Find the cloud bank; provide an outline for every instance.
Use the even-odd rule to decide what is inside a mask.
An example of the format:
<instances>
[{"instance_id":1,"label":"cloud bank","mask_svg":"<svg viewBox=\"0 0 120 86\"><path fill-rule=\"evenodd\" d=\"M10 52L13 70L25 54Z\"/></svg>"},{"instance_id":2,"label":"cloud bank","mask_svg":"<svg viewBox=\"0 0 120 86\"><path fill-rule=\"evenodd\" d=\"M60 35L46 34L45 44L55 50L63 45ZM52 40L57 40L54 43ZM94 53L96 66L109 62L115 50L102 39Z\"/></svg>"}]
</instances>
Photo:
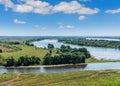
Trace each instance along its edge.
<instances>
[{"instance_id":1,"label":"cloud bank","mask_svg":"<svg viewBox=\"0 0 120 86\"><path fill-rule=\"evenodd\" d=\"M51 5L51 4L45 1L35 0L20 0L18 1L22 3L19 4L19 3L16 4L12 2L14 1L10 0L0 0L0 4L3 4L4 5L6 10L10 9L9 8L13 10L14 12L25 13L30 13L45 14L43 15L48 14L52 14L60 12L67 14L75 14L82 15L80 14L85 15L91 15L95 14L99 12L99 9L97 8L92 8L94 9L85 6L85 5L80 4L78 1L74 0L73 0L69 2L62 1L59 3L55 5Z\"/></svg>"}]
</instances>

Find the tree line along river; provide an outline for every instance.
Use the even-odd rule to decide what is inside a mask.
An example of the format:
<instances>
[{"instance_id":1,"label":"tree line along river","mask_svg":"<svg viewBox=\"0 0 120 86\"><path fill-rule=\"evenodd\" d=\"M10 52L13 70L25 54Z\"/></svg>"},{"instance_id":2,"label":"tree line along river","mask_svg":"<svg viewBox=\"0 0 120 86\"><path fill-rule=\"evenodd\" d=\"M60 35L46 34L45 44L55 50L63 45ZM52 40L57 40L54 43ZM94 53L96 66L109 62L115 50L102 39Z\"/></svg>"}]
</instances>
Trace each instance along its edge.
<instances>
[{"instance_id":1,"label":"tree line along river","mask_svg":"<svg viewBox=\"0 0 120 86\"><path fill-rule=\"evenodd\" d=\"M50 67L48 68L43 66L35 68L15 68L11 69L7 68L9 69L5 68L0 68L0 73L11 72L15 72L19 73L24 72L70 72L74 71L89 70L99 70L114 69L120 69L119 64L120 66L120 62L110 62L108 63L90 63L85 66L75 66L63 67L65 66L61 67ZM107 59L120 59L120 51L117 49L108 48L92 47L82 46L74 45L70 44L71 47L74 48L79 48L84 47L88 49L89 52L90 50L90 53L98 59L102 59L100 58ZM57 48L58 48L62 45L64 44L57 41L59 40L54 39L50 40L52 39L46 39L44 40L38 41L34 41L33 44L37 47L42 47L40 48L48 47L46 46L50 43L54 45L56 49Z\"/></svg>"}]
</instances>

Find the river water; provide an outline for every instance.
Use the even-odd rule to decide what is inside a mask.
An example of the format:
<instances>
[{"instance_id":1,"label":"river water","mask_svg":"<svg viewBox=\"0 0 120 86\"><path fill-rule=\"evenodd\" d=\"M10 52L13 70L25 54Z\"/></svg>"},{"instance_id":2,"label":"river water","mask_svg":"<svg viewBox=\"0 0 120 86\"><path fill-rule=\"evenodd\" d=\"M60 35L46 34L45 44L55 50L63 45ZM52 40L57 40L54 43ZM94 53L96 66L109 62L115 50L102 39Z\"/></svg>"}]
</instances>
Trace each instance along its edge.
<instances>
[{"instance_id":1,"label":"river water","mask_svg":"<svg viewBox=\"0 0 120 86\"><path fill-rule=\"evenodd\" d=\"M12 72L17 73L24 73L39 72L43 72L47 73L54 72L71 72L75 71L90 70L100 70L115 69L120 69L120 62L108 62L106 63L93 63L87 64L87 65L83 67L79 66L75 66L63 67L58 67L54 68L56 67L47 68L43 66L42 66L38 68L16 68L12 69L4 68L0 68L0 73L12 73L10 72L14 73ZM120 59L120 50L116 49L107 48L91 47L84 46L86 48L89 50L92 55L99 59L103 58L104 59ZM54 44L55 48L59 48L63 43L60 43L56 40L45 39L45 40L40 41L36 41L32 43L37 47L43 47L41 48L47 47L47 46L49 43ZM69 45L73 48L79 48L83 47L83 46L71 45Z\"/></svg>"},{"instance_id":2,"label":"river water","mask_svg":"<svg viewBox=\"0 0 120 86\"><path fill-rule=\"evenodd\" d=\"M119 49L105 48L95 47L81 46L69 44L72 48L79 48L84 47L88 49L88 50L91 54L92 55L96 58L99 59L109 59L116 60L120 60L120 50ZM64 44L65 45L69 45L67 44L66 44L58 42L58 40L54 39L50 40L52 39L44 39L46 40L36 41L32 43L37 47L42 47L40 48L48 47L46 46L50 43L54 45L56 49L57 48L61 48L59 47Z\"/></svg>"},{"instance_id":3,"label":"river water","mask_svg":"<svg viewBox=\"0 0 120 86\"><path fill-rule=\"evenodd\" d=\"M88 66L83 67L79 66L75 66L63 67L54 67L48 68L44 67L34 68L22 68L24 69L20 68L9 69L5 68L0 68L0 73L31 73L35 72L33 73L42 72L46 73L57 72L71 72L75 71L90 70L103 70L116 69L120 69L120 62L110 62L106 63L91 63L86 65Z\"/></svg>"}]
</instances>

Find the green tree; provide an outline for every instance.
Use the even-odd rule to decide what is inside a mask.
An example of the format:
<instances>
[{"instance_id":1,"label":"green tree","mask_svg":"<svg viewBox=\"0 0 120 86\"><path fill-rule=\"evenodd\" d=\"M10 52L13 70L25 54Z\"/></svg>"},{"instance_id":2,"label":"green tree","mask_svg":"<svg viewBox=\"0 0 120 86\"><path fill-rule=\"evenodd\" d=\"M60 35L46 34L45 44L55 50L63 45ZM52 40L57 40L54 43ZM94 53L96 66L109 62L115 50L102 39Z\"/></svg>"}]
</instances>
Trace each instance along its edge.
<instances>
[{"instance_id":1,"label":"green tree","mask_svg":"<svg viewBox=\"0 0 120 86\"><path fill-rule=\"evenodd\" d=\"M17 66L29 66L31 61L31 59L27 56L23 56L19 57L17 64Z\"/></svg>"},{"instance_id":2,"label":"green tree","mask_svg":"<svg viewBox=\"0 0 120 86\"><path fill-rule=\"evenodd\" d=\"M14 66L15 65L15 61L13 57L9 57L6 59L6 63L5 66Z\"/></svg>"},{"instance_id":3,"label":"green tree","mask_svg":"<svg viewBox=\"0 0 120 86\"><path fill-rule=\"evenodd\" d=\"M31 61L29 62L33 65L36 64L40 64L41 63L41 59L40 58L35 56L31 56Z\"/></svg>"},{"instance_id":4,"label":"green tree","mask_svg":"<svg viewBox=\"0 0 120 86\"><path fill-rule=\"evenodd\" d=\"M71 48L70 46L61 45L61 49L60 47L61 52L70 52Z\"/></svg>"},{"instance_id":5,"label":"green tree","mask_svg":"<svg viewBox=\"0 0 120 86\"><path fill-rule=\"evenodd\" d=\"M0 66L3 66L5 61L3 60L5 60L0 54Z\"/></svg>"},{"instance_id":6,"label":"green tree","mask_svg":"<svg viewBox=\"0 0 120 86\"><path fill-rule=\"evenodd\" d=\"M52 65L53 59L50 53L47 53L44 58L43 64L46 65Z\"/></svg>"},{"instance_id":7,"label":"green tree","mask_svg":"<svg viewBox=\"0 0 120 86\"><path fill-rule=\"evenodd\" d=\"M2 53L2 49L0 49L0 53Z\"/></svg>"},{"instance_id":8,"label":"green tree","mask_svg":"<svg viewBox=\"0 0 120 86\"><path fill-rule=\"evenodd\" d=\"M54 45L52 44L48 44L48 49L54 50L52 49L54 49Z\"/></svg>"}]
</instances>

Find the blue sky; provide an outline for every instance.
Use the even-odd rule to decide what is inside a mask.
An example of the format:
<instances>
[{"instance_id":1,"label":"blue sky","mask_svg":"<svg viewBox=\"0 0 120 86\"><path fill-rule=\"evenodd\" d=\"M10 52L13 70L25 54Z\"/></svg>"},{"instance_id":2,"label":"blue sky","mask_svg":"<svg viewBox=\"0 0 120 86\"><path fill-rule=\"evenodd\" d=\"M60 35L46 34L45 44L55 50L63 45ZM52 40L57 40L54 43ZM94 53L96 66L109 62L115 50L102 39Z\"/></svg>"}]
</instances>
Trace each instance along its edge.
<instances>
[{"instance_id":1,"label":"blue sky","mask_svg":"<svg viewBox=\"0 0 120 86\"><path fill-rule=\"evenodd\" d=\"M0 36L120 36L120 0L0 0Z\"/></svg>"}]
</instances>

